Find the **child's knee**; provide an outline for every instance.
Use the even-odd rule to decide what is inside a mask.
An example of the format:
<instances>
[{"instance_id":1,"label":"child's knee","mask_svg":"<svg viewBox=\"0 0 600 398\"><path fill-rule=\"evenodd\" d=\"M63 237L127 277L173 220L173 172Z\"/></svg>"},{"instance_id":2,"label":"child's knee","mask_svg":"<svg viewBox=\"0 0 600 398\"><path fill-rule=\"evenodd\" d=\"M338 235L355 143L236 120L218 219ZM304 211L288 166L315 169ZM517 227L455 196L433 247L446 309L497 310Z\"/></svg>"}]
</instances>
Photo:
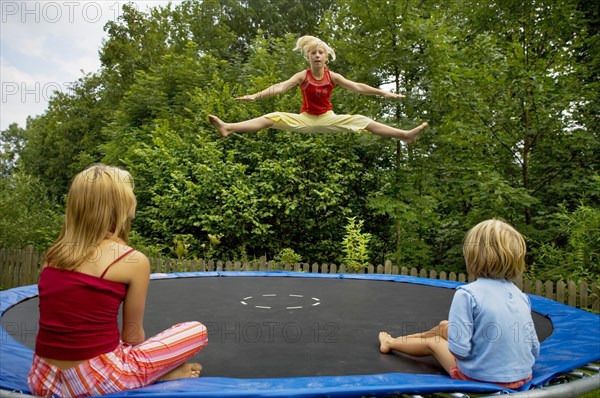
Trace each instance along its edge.
<instances>
[{"instance_id":1,"label":"child's knee","mask_svg":"<svg viewBox=\"0 0 600 398\"><path fill-rule=\"evenodd\" d=\"M194 328L200 331L206 331L206 329L205 325L200 322L196 321L191 321L187 323Z\"/></svg>"},{"instance_id":2,"label":"child's knee","mask_svg":"<svg viewBox=\"0 0 600 398\"><path fill-rule=\"evenodd\" d=\"M443 320L445 321L440 322L439 327L439 335L445 339L447 340L448 338L448 333L449 323L447 320Z\"/></svg>"},{"instance_id":3,"label":"child's knee","mask_svg":"<svg viewBox=\"0 0 600 398\"><path fill-rule=\"evenodd\" d=\"M448 344L446 340L442 338L436 336L435 338L429 338L427 341L427 345L431 355L436 355L442 354L448 351Z\"/></svg>"},{"instance_id":4,"label":"child's knee","mask_svg":"<svg viewBox=\"0 0 600 398\"><path fill-rule=\"evenodd\" d=\"M200 322L196 321L192 321L187 323L190 325L190 331L201 341L202 345L203 346L207 344L208 340L208 332L206 326Z\"/></svg>"}]
</instances>

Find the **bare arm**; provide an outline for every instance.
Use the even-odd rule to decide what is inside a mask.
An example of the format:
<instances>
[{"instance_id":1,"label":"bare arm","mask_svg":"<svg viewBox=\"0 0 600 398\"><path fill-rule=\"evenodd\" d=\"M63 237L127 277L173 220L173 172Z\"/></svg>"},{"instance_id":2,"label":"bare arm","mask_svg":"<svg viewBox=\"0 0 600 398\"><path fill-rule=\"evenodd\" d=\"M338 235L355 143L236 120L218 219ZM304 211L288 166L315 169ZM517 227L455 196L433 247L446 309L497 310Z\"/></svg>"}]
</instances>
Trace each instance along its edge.
<instances>
[{"instance_id":1,"label":"bare arm","mask_svg":"<svg viewBox=\"0 0 600 398\"><path fill-rule=\"evenodd\" d=\"M291 89L297 86L304 80L307 71L302 71L297 73L287 80L273 85L268 88L261 91L257 93L240 97L235 98L236 101L252 101L266 98L278 95Z\"/></svg>"},{"instance_id":2,"label":"bare arm","mask_svg":"<svg viewBox=\"0 0 600 398\"><path fill-rule=\"evenodd\" d=\"M337 73L331 72L331 76L334 83L344 88L349 90L360 94L371 95L376 95L381 96L385 98L405 98L405 96L401 94L393 93L381 90L377 88L372 87L366 84L362 83L355 82L345 78L341 75Z\"/></svg>"},{"instance_id":3,"label":"bare arm","mask_svg":"<svg viewBox=\"0 0 600 398\"><path fill-rule=\"evenodd\" d=\"M150 263L146 256L136 251L133 255L125 258L126 266L128 270L129 277L127 293L123 305L123 318L121 335L121 339L125 342L134 345L142 343L145 339L145 333L143 327L143 322L150 271Z\"/></svg>"}]
</instances>

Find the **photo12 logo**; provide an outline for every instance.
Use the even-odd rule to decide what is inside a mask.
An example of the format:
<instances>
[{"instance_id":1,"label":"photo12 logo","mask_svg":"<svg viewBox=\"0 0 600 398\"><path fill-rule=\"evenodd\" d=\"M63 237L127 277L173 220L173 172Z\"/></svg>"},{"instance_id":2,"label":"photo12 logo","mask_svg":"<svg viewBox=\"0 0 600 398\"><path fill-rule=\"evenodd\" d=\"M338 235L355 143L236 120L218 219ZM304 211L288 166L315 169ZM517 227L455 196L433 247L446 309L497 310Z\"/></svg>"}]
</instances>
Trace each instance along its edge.
<instances>
[{"instance_id":1,"label":"photo12 logo","mask_svg":"<svg viewBox=\"0 0 600 398\"><path fill-rule=\"evenodd\" d=\"M96 23L110 19L115 20L122 14L122 5L126 4L137 9L137 4L132 2L109 2L87 1L65 1L61 2L49 1L1 1L2 23L12 22L29 23L72 23L83 21L90 23Z\"/></svg>"},{"instance_id":2,"label":"photo12 logo","mask_svg":"<svg viewBox=\"0 0 600 398\"><path fill-rule=\"evenodd\" d=\"M330 322L324 324L316 323L308 325L304 325L294 322L288 322L284 323L276 322L247 322L219 323L209 322L205 324L209 334L209 338L217 338L222 343L264 343L271 344L276 342L295 343L302 341L315 344L321 344L338 343L338 337L339 327L336 323Z\"/></svg>"},{"instance_id":3,"label":"photo12 logo","mask_svg":"<svg viewBox=\"0 0 600 398\"><path fill-rule=\"evenodd\" d=\"M13 338L22 342L35 342L36 337L38 332L38 327L37 323L32 325L25 322L5 322L0 327L4 329L5 333L0 333L0 344L6 344L9 338L9 337Z\"/></svg>"},{"instance_id":4,"label":"photo12 logo","mask_svg":"<svg viewBox=\"0 0 600 398\"><path fill-rule=\"evenodd\" d=\"M35 82L31 83L25 82L3 82L1 84L1 100L3 104L10 102L19 102L23 103L32 102L38 103L47 102L57 93L64 93L72 91L72 83L66 82L62 83L56 82Z\"/></svg>"}]
</instances>

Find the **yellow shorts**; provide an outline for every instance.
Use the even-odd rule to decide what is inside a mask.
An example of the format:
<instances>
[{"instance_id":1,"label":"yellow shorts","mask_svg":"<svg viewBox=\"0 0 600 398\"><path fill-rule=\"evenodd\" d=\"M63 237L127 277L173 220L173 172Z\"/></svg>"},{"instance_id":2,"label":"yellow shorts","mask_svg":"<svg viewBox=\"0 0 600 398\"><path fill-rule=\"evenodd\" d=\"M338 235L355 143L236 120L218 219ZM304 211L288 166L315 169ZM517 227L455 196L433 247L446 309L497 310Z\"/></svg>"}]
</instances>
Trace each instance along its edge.
<instances>
[{"instance_id":1,"label":"yellow shorts","mask_svg":"<svg viewBox=\"0 0 600 398\"><path fill-rule=\"evenodd\" d=\"M283 112L272 112L263 116L276 122L271 128L289 131L295 131L307 133L326 133L349 132L362 132L373 120L367 117L360 115L336 115L332 110L320 115L312 115L304 112L299 114Z\"/></svg>"}]
</instances>

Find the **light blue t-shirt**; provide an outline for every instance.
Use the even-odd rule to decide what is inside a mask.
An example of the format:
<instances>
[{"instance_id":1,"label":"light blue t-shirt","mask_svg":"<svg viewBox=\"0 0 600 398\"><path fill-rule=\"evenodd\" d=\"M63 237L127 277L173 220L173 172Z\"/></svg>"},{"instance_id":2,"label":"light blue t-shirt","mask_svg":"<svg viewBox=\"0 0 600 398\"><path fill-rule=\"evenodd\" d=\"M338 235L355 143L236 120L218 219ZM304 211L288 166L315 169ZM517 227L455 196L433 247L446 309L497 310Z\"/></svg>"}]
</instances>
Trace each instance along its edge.
<instances>
[{"instance_id":1,"label":"light blue t-shirt","mask_svg":"<svg viewBox=\"0 0 600 398\"><path fill-rule=\"evenodd\" d=\"M474 379L492 382L511 382L525 379L531 375L535 359L539 354L540 346L533 323L529 298L512 283L506 280L479 278L477 281L457 288L449 313L449 349L457 358L457 365L461 372Z\"/></svg>"}]
</instances>

